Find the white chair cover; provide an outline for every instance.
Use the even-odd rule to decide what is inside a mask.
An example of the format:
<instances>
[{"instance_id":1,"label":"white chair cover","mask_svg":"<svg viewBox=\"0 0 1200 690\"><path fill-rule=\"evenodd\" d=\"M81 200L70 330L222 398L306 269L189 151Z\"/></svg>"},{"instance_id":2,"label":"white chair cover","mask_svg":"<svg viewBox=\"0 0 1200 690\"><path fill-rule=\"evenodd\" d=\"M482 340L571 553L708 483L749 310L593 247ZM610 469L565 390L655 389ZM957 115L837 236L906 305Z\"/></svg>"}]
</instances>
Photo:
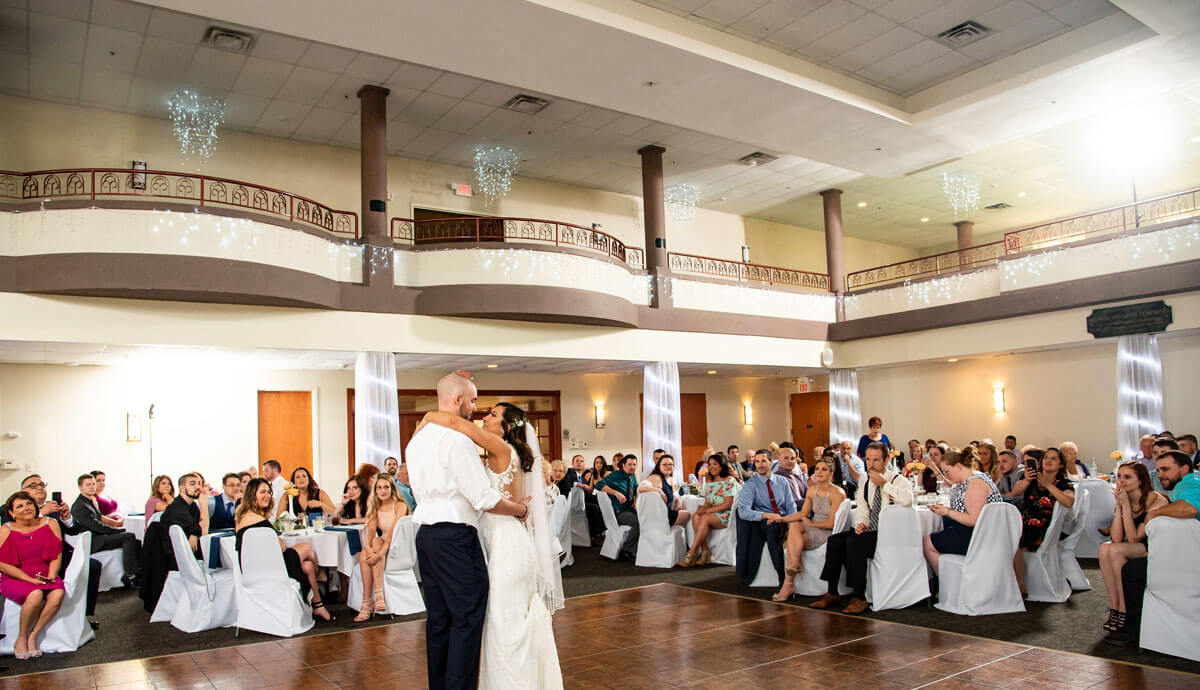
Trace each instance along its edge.
<instances>
[{"instance_id":1,"label":"white chair cover","mask_svg":"<svg viewBox=\"0 0 1200 690\"><path fill-rule=\"evenodd\" d=\"M754 578L748 586L779 589L781 583L777 572L764 542L759 558L760 562ZM734 536L731 542L734 547L736 561L736 543L737 523L740 519L737 514L737 505L736 497L730 511L730 521L728 527L724 531ZM716 532L712 532L709 538L710 548ZM714 550L714 561L716 555Z\"/></svg>"},{"instance_id":2,"label":"white chair cover","mask_svg":"<svg viewBox=\"0 0 1200 690\"><path fill-rule=\"evenodd\" d=\"M1115 511L1115 499L1111 485L1103 480L1095 478L1085 478L1079 482L1076 488L1076 495L1086 492L1089 496L1087 512L1083 519L1085 526L1075 549L1075 555L1079 558L1098 558L1098 546L1110 539L1098 530L1110 528Z\"/></svg>"},{"instance_id":3,"label":"white chair cover","mask_svg":"<svg viewBox=\"0 0 1200 690\"><path fill-rule=\"evenodd\" d=\"M824 566L826 554L826 545L822 544L819 548L806 551L802 554L802 573L794 582L796 593L803 596L820 596L826 594L828 590L827 583L819 577ZM852 515L851 508L851 501L847 499L842 501L835 516L832 534L843 532L849 529ZM844 595L850 591L845 585L845 575L843 571L838 591Z\"/></svg>"},{"instance_id":4,"label":"white chair cover","mask_svg":"<svg viewBox=\"0 0 1200 690\"><path fill-rule=\"evenodd\" d=\"M119 549L102 551L91 555L91 558L97 559L101 564L102 568L98 591L103 592L123 586L122 579L125 575L123 563L123 552Z\"/></svg>"},{"instance_id":5,"label":"white chair cover","mask_svg":"<svg viewBox=\"0 0 1200 690\"><path fill-rule=\"evenodd\" d=\"M47 653L72 652L96 637L86 618L86 596L91 533L84 532L78 535L66 535L64 539L74 547L74 554L63 575L65 594L60 610L36 640L37 647ZM0 641L0 654L10 655L14 653L13 647L18 631L21 605L6 599L3 609L2 629L5 636Z\"/></svg>"},{"instance_id":6,"label":"white chair cover","mask_svg":"<svg viewBox=\"0 0 1200 690\"><path fill-rule=\"evenodd\" d=\"M569 566L574 563L573 552L573 539L570 515L571 508L568 498L560 495L556 498L550 514L550 520L557 542L556 546L560 552L559 562L560 568Z\"/></svg>"},{"instance_id":7,"label":"white chair cover","mask_svg":"<svg viewBox=\"0 0 1200 690\"><path fill-rule=\"evenodd\" d=\"M1027 599L1031 601L1058 603L1066 602L1071 593L1071 588L1062 571L1060 553L1060 539L1064 522L1070 510L1056 503L1042 543L1036 552L1025 553Z\"/></svg>"},{"instance_id":8,"label":"white chair cover","mask_svg":"<svg viewBox=\"0 0 1200 690\"><path fill-rule=\"evenodd\" d=\"M243 628L281 637L288 637L308 631L314 624L311 609L302 598L299 584L288 577L277 537L270 529L254 528L243 533L241 562L236 553L229 554L234 576L237 614L236 625L239 630Z\"/></svg>"},{"instance_id":9,"label":"white chair cover","mask_svg":"<svg viewBox=\"0 0 1200 690\"><path fill-rule=\"evenodd\" d=\"M1161 517L1151 520L1147 525L1148 549L1148 581L1144 596L1140 635L1140 647L1200 662L1200 638L1197 634L1197 623L1200 619L1200 581L1196 580L1194 568L1179 566L1200 562L1200 521L1193 519L1177 519ZM1127 598L1137 594L1126 592Z\"/></svg>"},{"instance_id":10,"label":"white chair cover","mask_svg":"<svg viewBox=\"0 0 1200 690\"><path fill-rule=\"evenodd\" d=\"M168 531L178 569L168 574L168 581L164 589L164 595L168 586L174 589L172 597L161 596L151 618L151 622L169 620L173 626L184 632L192 633L222 627L229 627L236 623L237 612L232 571L226 569L211 571L195 558L183 530L177 525L172 525Z\"/></svg>"},{"instance_id":11,"label":"white chair cover","mask_svg":"<svg viewBox=\"0 0 1200 690\"><path fill-rule=\"evenodd\" d=\"M687 548L683 526L668 526L667 520L668 516L666 505L658 493L639 493L637 500L637 512L640 526L639 545L635 565L641 567L672 568L685 555Z\"/></svg>"},{"instance_id":12,"label":"white chair cover","mask_svg":"<svg viewBox=\"0 0 1200 690\"><path fill-rule=\"evenodd\" d=\"M1061 569L1073 591L1086 591L1091 589L1091 584L1079 565L1076 555L1077 546L1087 525L1087 520L1090 503L1090 493L1076 489L1075 504L1072 508L1073 519L1071 528L1068 535L1059 544Z\"/></svg>"},{"instance_id":13,"label":"white chair cover","mask_svg":"<svg viewBox=\"0 0 1200 690\"><path fill-rule=\"evenodd\" d=\"M571 534L571 542L573 546L590 547L591 543L590 532L585 509L585 492L577 486L571 489L568 496L569 508L569 519Z\"/></svg>"},{"instance_id":14,"label":"white chair cover","mask_svg":"<svg viewBox=\"0 0 1200 690\"><path fill-rule=\"evenodd\" d=\"M600 555L613 560L618 558L621 548L628 537L632 527L619 525L616 520L616 515L607 493L602 493L597 496L601 513L606 530L604 543L601 548Z\"/></svg>"},{"instance_id":15,"label":"white chair cover","mask_svg":"<svg viewBox=\"0 0 1200 690\"><path fill-rule=\"evenodd\" d=\"M973 532L967 554L963 556L948 554L940 556L938 561L940 586L939 598L935 608L961 615L986 615L1026 611L1013 568L1013 561L1019 542L1022 526L1021 514L1014 505L1007 503L993 503L984 505Z\"/></svg>"},{"instance_id":16,"label":"white chair cover","mask_svg":"<svg viewBox=\"0 0 1200 690\"><path fill-rule=\"evenodd\" d=\"M409 515L398 519L393 531L392 539L386 561L384 573L384 592L387 605L387 612L393 615L405 615L426 611L415 572L417 560L415 545L416 526ZM359 582L361 587L361 574Z\"/></svg>"},{"instance_id":17,"label":"white chair cover","mask_svg":"<svg viewBox=\"0 0 1200 690\"><path fill-rule=\"evenodd\" d=\"M879 520L877 545L875 555L871 560L868 571L867 597L874 611L905 608L930 597L928 568L922 552L922 534L915 509L911 507L891 505L883 508Z\"/></svg>"},{"instance_id":18,"label":"white chair cover","mask_svg":"<svg viewBox=\"0 0 1200 690\"><path fill-rule=\"evenodd\" d=\"M737 505L737 492L735 491L730 511L730 522L726 528L710 530L708 538L708 546L712 554L711 563L732 566L736 566L736 545L737 539L736 530L733 520Z\"/></svg>"},{"instance_id":19,"label":"white chair cover","mask_svg":"<svg viewBox=\"0 0 1200 690\"><path fill-rule=\"evenodd\" d=\"M163 511L156 511L146 522L147 526L152 523L159 521L163 515Z\"/></svg>"}]
</instances>

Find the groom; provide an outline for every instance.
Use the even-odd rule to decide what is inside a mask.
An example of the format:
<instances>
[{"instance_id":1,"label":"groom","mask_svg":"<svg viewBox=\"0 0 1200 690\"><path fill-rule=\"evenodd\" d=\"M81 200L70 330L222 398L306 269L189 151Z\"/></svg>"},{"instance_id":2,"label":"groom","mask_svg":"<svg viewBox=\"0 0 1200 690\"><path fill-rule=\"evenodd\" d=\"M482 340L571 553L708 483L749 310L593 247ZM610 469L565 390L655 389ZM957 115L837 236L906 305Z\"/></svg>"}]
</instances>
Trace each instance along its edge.
<instances>
[{"instance_id":1,"label":"groom","mask_svg":"<svg viewBox=\"0 0 1200 690\"><path fill-rule=\"evenodd\" d=\"M481 642L489 589L488 571L476 528L480 510L524 519L528 511L527 505L502 498L490 483L475 444L464 434L430 423L416 433L405 450L412 490L417 504L412 520L417 524L416 547L427 611L426 641L429 690L477 688L479 674ZM446 375L437 383L438 410L456 414L467 420L475 410L477 393L475 385L463 372Z\"/></svg>"}]
</instances>

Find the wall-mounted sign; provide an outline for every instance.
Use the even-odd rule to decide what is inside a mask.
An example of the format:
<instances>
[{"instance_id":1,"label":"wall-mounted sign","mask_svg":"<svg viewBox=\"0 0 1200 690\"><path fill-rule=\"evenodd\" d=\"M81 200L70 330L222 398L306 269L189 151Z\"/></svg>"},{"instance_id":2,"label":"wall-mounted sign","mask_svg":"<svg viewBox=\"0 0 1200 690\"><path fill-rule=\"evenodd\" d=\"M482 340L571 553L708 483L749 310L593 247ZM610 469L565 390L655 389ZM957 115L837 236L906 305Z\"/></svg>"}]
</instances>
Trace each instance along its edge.
<instances>
[{"instance_id":1,"label":"wall-mounted sign","mask_svg":"<svg viewBox=\"0 0 1200 690\"><path fill-rule=\"evenodd\" d=\"M1087 331L1096 338L1104 338L1147 333L1163 332L1173 321L1172 307L1160 300L1156 301L1094 310L1087 318Z\"/></svg>"},{"instance_id":2,"label":"wall-mounted sign","mask_svg":"<svg viewBox=\"0 0 1200 690\"><path fill-rule=\"evenodd\" d=\"M455 195L465 197L473 197L473 191L471 185L467 184L460 184L456 183L451 185Z\"/></svg>"}]
</instances>

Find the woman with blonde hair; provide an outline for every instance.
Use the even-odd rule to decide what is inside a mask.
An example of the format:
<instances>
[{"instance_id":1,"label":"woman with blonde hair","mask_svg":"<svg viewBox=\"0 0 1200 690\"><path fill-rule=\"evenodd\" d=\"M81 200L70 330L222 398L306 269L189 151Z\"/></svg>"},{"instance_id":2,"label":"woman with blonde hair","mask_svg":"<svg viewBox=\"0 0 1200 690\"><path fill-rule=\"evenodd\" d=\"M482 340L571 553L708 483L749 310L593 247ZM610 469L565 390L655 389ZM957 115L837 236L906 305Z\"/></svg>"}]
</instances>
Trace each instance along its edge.
<instances>
[{"instance_id":1,"label":"woman with blonde hair","mask_svg":"<svg viewBox=\"0 0 1200 690\"><path fill-rule=\"evenodd\" d=\"M1000 477L999 464L999 452L996 446L989 441L985 440L977 449L978 457L978 470L989 475L994 482L998 481Z\"/></svg>"},{"instance_id":2,"label":"woman with blonde hair","mask_svg":"<svg viewBox=\"0 0 1200 690\"><path fill-rule=\"evenodd\" d=\"M397 487L387 474L376 474L368 504L366 525L363 533L364 545L359 555L360 569L363 587L363 601L355 622L368 621L375 613L387 610L383 587L384 569L395 525L399 518L409 515L409 507L400 495Z\"/></svg>"}]
</instances>

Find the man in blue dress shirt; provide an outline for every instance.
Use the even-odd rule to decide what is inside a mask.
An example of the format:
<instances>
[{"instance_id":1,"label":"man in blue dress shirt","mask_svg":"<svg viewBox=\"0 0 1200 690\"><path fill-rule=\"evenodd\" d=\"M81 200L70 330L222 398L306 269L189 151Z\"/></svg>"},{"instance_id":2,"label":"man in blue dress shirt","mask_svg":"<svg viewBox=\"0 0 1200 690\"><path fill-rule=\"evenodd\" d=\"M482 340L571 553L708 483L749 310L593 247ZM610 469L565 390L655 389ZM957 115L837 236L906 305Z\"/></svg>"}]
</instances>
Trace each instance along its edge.
<instances>
[{"instance_id":1,"label":"man in blue dress shirt","mask_svg":"<svg viewBox=\"0 0 1200 690\"><path fill-rule=\"evenodd\" d=\"M223 493L210 498L208 503L209 525L210 531L233 529L235 525L235 518L236 508L241 496L242 487L240 476L234 473L226 473L222 479L222 485Z\"/></svg>"},{"instance_id":2,"label":"man in blue dress shirt","mask_svg":"<svg viewBox=\"0 0 1200 690\"><path fill-rule=\"evenodd\" d=\"M780 580L783 580L785 563L783 549L786 526L779 523L779 518L794 513L797 509L791 488L786 478L771 472L771 462L769 452L764 449L756 452L754 458L755 475L747 481L737 497L737 540L736 573L747 585L755 578L761 559L761 551L765 544Z\"/></svg>"}]
</instances>

